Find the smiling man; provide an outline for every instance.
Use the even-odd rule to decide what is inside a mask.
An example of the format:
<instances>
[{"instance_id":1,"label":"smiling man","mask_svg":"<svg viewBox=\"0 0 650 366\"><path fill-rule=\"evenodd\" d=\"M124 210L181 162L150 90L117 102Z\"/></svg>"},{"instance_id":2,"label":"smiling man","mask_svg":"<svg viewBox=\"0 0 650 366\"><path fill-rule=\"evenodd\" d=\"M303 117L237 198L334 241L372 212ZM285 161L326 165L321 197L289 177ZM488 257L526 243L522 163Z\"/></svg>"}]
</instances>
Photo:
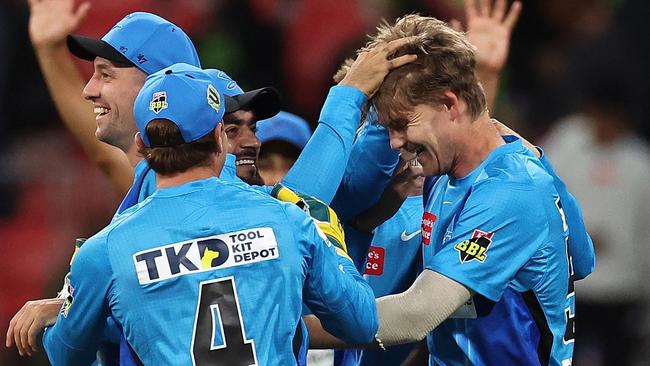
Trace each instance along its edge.
<instances>
[{"instance_id":1,"label":"smiling man","mask_svg":"<svg viewBox=\"0 0 650 366\"><path fill-rule=\"evenodd\" d=\"M476 75L476 51L464 36L437 19L411 15L379 30L400 37L415 37L414 41L397 53L416 53L417 61L389 73L373 100L380 122L388 128L391 148L415 153L426 177L423 194L422 249L424 270L409 289L402 293L377 299L381 325L377 335L378 344L385 346L418 341L426 336L430 354L429 363L437 365L503 365L507 364L560 365L570 363L573 350L575 297L573 291L573 270L569 255L565 215L551 176L540 161L515 138L504 141L487 111L485 95Z\"/></svg>"}]
</instances>

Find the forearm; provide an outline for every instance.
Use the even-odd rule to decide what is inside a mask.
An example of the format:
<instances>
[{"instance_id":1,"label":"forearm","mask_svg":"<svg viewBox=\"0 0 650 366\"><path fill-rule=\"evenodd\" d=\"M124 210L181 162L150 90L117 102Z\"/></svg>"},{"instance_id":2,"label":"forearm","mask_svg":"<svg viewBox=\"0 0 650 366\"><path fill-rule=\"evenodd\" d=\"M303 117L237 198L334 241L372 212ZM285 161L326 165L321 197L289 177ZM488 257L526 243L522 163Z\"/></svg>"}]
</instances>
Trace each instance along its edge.
<instances>
[{"instance_id":1,"label":"forearm","mask_svg":"<svg viewBox=\"0 0 650 366\"><path fill-rule=\"evenodd\" d=\"M393 216L399 209L406 198L401 196L396 192L390 188L386 189L377 203L365 211L355 217L349 224L357 230L364 233L371 233L378 227Z\"/></svg>"},{"instance_id":2,"label":"forearm","mask_svg":"<svg viewBox=\"0 0 650 366\"><path fill-rule=\"evenodd\" d=\"M315 349L352 348L352 346L332 335L324 329L319 319L314 315L307 315L303 317L309 333L309 349Z\"/></svg>"},{"instance_id":3,"label":"forearm","mask_svg":"<svg viewBox=\"0 0 650 366\"><path fill-rule=\"evenodd\" d=\"M133 178L132 169L125 154L117 148L97 140L95 136L96 127L92 104L84 100L82 94L84 83L64 43L58 43L54 45L40 45L34 47L39 64L52 98L64 124L80 144L86 153L109 177L120 192L126 193L132 182Z\"/></svg>"},{"instance_id":4,"label":"forearm","mask_svg":"<svg viewBox=\"0 0 650 366\"><path fill-rule=\"evenodd\" d=\"M421 340L432 330L446 319L458 308L469 300L471 295L469 290L457 282L430 270L424 270L409 289L400 294L386 296L376 300L380 322L377 338L385 346L407 343L417 342Z\"/></svg>"},{"instance_id":5,"label":"forearm","mask_svg":"<svg viewBox=\"0 0 650 366\"><path fill-rule=\"evenodd\" d=\"M318 126L296 162L281 183L297 191L316 197L329 205L343 176L352 146L355 132L360 120L362 106L366 100L365 95L358 90L351 87L336 86L331 89L320 116Z\"/></svg>"},{"instance_id":6,"label":"forearm","mask_svg":"<svg viewBox=\"0 0 650 366\"><path fill-rule=\"evenodd\" d=\"M355 142L341 183L332 202L332 206L337 212L342 220L349 220L371 207L379 199L390 180L399 159L398 153L391 149L387 131L382 127L368 120Z\"/></svg>"},{"instance_id":7,"label":"forearm","mask_svg":"<svg viewBox=\"0 0 650 366\"><path fill-rule=\"evenodd\" d=\"M491 110L494 108L496 101L498 93L500 72L492 70L486 68L482 68L478 67L476 70L477 75L480 82L483 87L486 98L486 104L488 109Z\"/></svg>"}]
</instances>

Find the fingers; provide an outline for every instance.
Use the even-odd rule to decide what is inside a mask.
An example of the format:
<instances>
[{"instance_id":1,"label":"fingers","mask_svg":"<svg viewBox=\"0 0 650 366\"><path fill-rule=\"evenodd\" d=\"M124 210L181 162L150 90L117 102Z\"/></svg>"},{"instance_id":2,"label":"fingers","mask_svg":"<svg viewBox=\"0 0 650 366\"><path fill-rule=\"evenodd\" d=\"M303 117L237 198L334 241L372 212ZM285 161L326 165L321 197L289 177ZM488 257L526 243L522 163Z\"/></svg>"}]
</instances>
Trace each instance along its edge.
<instances>
[{"instance_id":1,"label":"fingers","mask_svg":"<svg viewBox=\"0 0 650 366\"><path fill-rule=\"evenodd\" d=\"M403 55L393 59L392 58L389 62L391 70L392 69L399 67L417 60L417 55L411 54L407 54L409 55Z\"/></svg>"},{"instance_id":2,"label":"fingers","mask_svg":"<svg viewBox=\"0 0 650 366\"><path fill-rule=\"evenodd\" d=\"M401 38L387 43L385 48L388 54L388 55L392 54L400 48L412 42L417 38L415 37L404 37L406 38Z\"/></svg>"},{"instance_id":3,"label":"fingers","mask_svg":"<svg viewBox=\"0 0 650 366\"><path fill-rule=\"evenodd\" d=\"M466 18L466 22L468 23L472 20L477 17L477 12L475 0L465 0L464 3L465 12Z\"/></svg>"},{"instance_id":4,"label":"fingers","mask_svg":"<svg viewBox=\"0 0 650 366\"><path fill-rule=\"evenodd\" d=\"M506 8L506 0L496 0L494 6L492 10L491 17L495 19L500 22L503 20Z\"/></svg>"},{"instance_id":5,"label":"fingers","mask_svg":"<svg viewBox=\"0 0 650 366\"><path fill-rule=\"evenodd\" d=\"M43 329L43 325L38 321L35 320L29 328L27 334L27 343L32 352L36 352L38 349L38 345L39 343L37 339L38 335L40 334Z\"/></svg>"},{"instance_id":6,"label":"fingers","mask_svg":"<svg viewBox=\"0 0 650 366\"><path fill-rule=\"evenodd\" d=\"M77 28L80 24L86 17L88 15L89 11L91 8L91 3L87 1L80 4L74 14L74 18L75 26L74 28Z\"/></svg>"},{"instance_id":7,"label":"fingers","mask_svg":"<svg viewBox=\"0 0 650 366\"><path fill-rule=\"evenodd\" d=\"M510 9L503 23L504 25L510 29L514 28L514 26L516 23L520 15L522 9L522 5L520 1L515 1L510 8Z\"/></svg>"},{"instance_id":8,"label":"fingers","mask_svg":"<svg viewBox=\"0 0 650 366\"><path fill-rule=\"evenodd\" d=\"M20 328L15 336L16 345L20 355L22 356L27 355L31 356L31 350L28 345L28 333L29 329L34 322L34 318L28 318L27 321L21 324Z\"/></svg>"},{"instance_id":9,"label":"fingers","mask_svg":"<svg viewBox=\"0 0 650 366\"><path fill-rule=\"evenodd\" d=\"M490 16L490 12L491 4L490 5L491 0L479 0L479 15L483 17L488 17Z\"/></svg>"},{"instance_id":10,"label":"fingers","mask_svg":"<svg viewBox=\"0 0 650 366\"><path fill-rule=\"evenodd\" d=\"M15 344L14 339L14 330L16 326L17 323L21 317L23 312L24 312L24 308L21 308L18 313L16 313L9 323L9 326L6 335L6 342L5 344L7 348L11 347Z\"/></svg>"},{"instance_id":11,"label":"fingers","mask_svg":"<svg viewBox=\"0 0 650 366\"><path fill-rule=\"evenodd\" d=\"M455 19L451 19L449 23L449 26L453 29L458 32L464 32L462 25L462 24L459 20Z\"/></svg>"}]
</instances>

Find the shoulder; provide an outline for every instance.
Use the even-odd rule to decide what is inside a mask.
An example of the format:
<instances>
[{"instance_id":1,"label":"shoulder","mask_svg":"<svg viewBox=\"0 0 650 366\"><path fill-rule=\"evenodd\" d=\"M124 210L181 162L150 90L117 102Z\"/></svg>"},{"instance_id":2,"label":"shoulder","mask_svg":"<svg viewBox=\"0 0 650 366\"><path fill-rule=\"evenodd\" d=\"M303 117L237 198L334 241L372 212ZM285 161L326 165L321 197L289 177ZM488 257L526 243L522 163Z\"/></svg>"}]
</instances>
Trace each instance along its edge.
<instances>
[{"instance_id":1,"label":"shoulder","mask_svg":"<svg viewBox=\"0 0 650 366\"><path fill-rule=\"evenodd\" d=\"M469 199L478 199L486 205L491 206L493 210L511 213L523 211L528 212L535 209L542 209L540 197L545 194L550 194L554 190L552 177L547 173L538 159L523 153L512 153L501 156L486 166L481 176L474 184Z\"/></svg>"},{"instance_id":2,"label":"shoulder","mask_svg":"<svg viewBox=\"0 0 650 366\"><path fill-rule=\"evenodd\" d=\"M78 252L73 258L72 267L79 271L79 270L94 273L102 269L107 270L110 268L108 257L108 237L115 224L111 224L90 238L80 247Z\"/></svg>"}]
</instances>

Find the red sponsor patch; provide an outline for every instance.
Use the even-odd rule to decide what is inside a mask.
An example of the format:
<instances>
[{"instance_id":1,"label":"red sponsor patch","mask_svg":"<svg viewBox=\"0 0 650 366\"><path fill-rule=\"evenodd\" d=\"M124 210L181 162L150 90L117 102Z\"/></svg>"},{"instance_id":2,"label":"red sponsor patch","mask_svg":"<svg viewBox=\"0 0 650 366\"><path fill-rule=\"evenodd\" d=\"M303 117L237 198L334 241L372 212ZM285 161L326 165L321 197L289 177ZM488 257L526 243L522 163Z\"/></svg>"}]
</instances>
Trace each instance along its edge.
<instances>
[{"instance_id":1,"label":"red sponsor patch","mask_svg":"<svg viewBox=\"0 0 650 366\"><path fill-rule=\"evenodd\" d=\"M374 246L370 246L367 258L366 268L365 269L364 274L371 275L382 275L383 273L385 253L385 249L381 247Z\"/></svg>"},{"instance_id":2,"label":"red sponsor patch","mask_svg":"<svg viewBox=\"0 0 650 366\"><path fill-rule=\"evenodd\" d=\"M433 225L437 218L435 215L428 212L424 212L422 219L421 226L422 240L425 245L429 245L430 243Z\"/></svg>"}]
</instances>

